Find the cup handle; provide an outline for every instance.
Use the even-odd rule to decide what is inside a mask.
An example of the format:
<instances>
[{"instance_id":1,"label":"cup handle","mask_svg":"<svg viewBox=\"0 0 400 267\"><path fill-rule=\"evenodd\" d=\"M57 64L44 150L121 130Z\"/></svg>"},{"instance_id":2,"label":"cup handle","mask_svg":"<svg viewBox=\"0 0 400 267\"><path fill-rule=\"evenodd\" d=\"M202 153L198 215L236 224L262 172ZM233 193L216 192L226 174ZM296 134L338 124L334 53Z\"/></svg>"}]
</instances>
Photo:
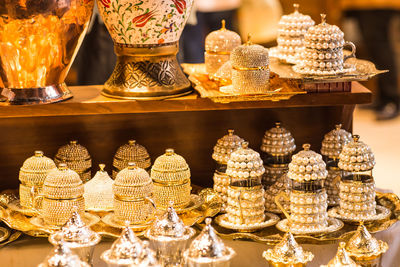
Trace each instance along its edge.
<instances>
[{"instance_id":1,"label":"cup handle","mask_svg":"<svg viewBox=\"0 0 400 267\"><path fill-rule=\"evenodd\" d=\"M150 213L146 220L147 221L151 220L154 216L154 214L157 208L156 209L156 205L154 201L149 197L145 197L145 199L144 200L152 205L153 209L152 214L151 212L151 216L150 218Z\"/></svg>"},{"instance_id":2,"label":"cup handle","mask_svg":"<svg viewBox=\"0 0 400 267\"><path fill-rule=\"evenodd\" d=\"M44 196L42 195L37 195L35 191L35 187L33 186L31 189L30 193L32 205L32 209L39 214L41 214L41 211L37 208L38 206L38 200L41 199L43 200Z\"/></svg>"},{"instance_id":3,"label":"cup handle","mask_svg":"<svg viewBox=\"0 0 400 267\"><path fill-rule=\"evenodd\" d=\"M241 201L242 195L242 191L239 191L239 194L237 200L238 200L239 208L240 216L241 224L244 224L244 220L242 206Z\"/></svg>"},{"instance_id":4,"label":"cup handle","mask_svg":"<svg viewBox=\"0 0 400 267\"><path fill-rule=\"evenodd\" d=\"M355 44L349 41L346 41L344 45L345 46L350 46L351 48L351 54L346 56L344 56L343 61L345 61L350 58L354 58L356 57L355 52L356 54L356 46L354 45Z\"/></svg>"},{"instance_id":5,"label":"cup handle","mask_svg":"<svg viewBox=\"0 0 400 267\"><path fill-rule=\"evenodd\" d=\"M283 191L282 191L277 195L275 197L275 202L276 204L279 208L284 214L288 220L291 225L292 223L292 219L291 221L290 215L280 202L280 198L283 198L289 201L290 201L290 199L287 193Z\"/></svg>"}]
</instances>

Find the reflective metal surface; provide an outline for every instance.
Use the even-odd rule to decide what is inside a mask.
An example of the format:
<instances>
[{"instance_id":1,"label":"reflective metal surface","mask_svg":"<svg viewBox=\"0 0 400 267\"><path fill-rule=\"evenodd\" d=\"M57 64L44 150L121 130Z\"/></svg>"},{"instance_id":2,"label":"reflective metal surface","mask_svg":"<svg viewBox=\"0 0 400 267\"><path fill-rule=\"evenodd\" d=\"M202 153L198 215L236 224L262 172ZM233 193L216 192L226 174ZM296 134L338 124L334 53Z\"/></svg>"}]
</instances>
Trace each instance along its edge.
<instances>
[{"instance_id":1,"label":"reflective metal surface","mask_svg":"<svg viewBox=\"0 0 400 267\"><path fill-rule=\"evenodd\" d=\"M7 0L0 3L0 94L8 98L9 104L32 104L51 103L67 99L72 96L64 83L65 78L84 37L93 10L94 0L65 0L61 1L51 0L36 1L26 0L13 1Z\"/></svg>"}]
</instances>

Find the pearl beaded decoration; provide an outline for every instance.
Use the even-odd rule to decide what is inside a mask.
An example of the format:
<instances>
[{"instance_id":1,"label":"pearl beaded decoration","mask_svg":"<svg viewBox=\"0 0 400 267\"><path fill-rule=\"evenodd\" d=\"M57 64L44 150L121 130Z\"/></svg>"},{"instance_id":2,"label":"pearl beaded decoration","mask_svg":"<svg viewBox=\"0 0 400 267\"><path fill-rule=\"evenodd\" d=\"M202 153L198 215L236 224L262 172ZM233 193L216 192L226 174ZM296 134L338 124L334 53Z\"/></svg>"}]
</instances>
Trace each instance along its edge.
<instances>
[{"instance_id":1,"label":"pearl beaded decoration","mask_svg":"<svg viewBox=\"0 0 400 267\"><path fill-rule=\"evenodd\" d=\"M374 155L370 147L361 141L359 141L360 136L359 138L358 134L353 136L353 141L344 146L342 151L339 156L339 160L338 167L342 170L350 172L368 171L373 169L375 164L375 160Z\"/></svg>"}]
</instances>

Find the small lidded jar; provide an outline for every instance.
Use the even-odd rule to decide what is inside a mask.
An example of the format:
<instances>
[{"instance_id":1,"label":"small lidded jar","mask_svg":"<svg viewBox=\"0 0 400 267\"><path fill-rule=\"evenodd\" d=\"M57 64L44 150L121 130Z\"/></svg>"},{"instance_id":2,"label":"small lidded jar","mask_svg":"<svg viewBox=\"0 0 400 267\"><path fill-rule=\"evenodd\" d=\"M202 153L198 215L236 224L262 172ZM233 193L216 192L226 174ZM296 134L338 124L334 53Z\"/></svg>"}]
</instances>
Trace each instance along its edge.
<instances>
[{"instance_id":1,"label":"small lidded jar","mask_svg":"<svg viewBox=\"0 0 400 267\"><path fill-rule=\"evenodd\" d=\"M113 167L112 178L115 179L117 174L123 169L127 167L129 162L134 162L137 167L145 169L147 171L149 171L151 166L151 161L150 156L146 148L135 141L137 140L129 140L127 144L120 146L114 156L113 163Z\"/></svg>"},{"instance_id":2,"label":"small lidded jar","mask_svg":"<svg viewBox=\"0 0 400 267\"><path fill-rule=\"evenodd\" d=\"M38 267L89 267L92 265L90 265L84 261L81 260L78 256L71 252L71 251L66 244L62 241L55 245L53 250L46 258L43 262L38 265Z\"/></svg>"},{"instance_id":3,"label":"small lidded jar","mask_svg":"<svg viewBox=\"0 0 400 267\"><path fill-rule=\"evenodd\" d=\"M231 51L238 46L241 45L241 39L239 35L235 32L225 29L225 20L220 21L222 25L221 29L212 32L208 34L205 40L205 60L206 70L211 80L216 80L214 75L222 65L224 65L230 58Z\"/></svg>"},{"instance_id":4,"label":"small lidded jar","mask_svg":"<svg viewBox=\"0 0 400 267\"><path fill-rule=\"evenodd\" d=\"M263 252L263 256L272 266L293 267L291 266L301 267L306 266L307 262L311 262L314 256L311 252L305 251L303 249L296 241L292 233L290 232L286 232L281 241L271 249L269 249Z\"/></svg>"},{"instance_id":5,"label":"small lidded jar","mask_svg":"<svg viewBox=\"0 0 400 267\"><path fill-rule=\"evenodd\" d=\"M236 47L231 54L230 59L232 66L232 88L230 93L242 95L247 94L262 94L269 91L269 60L268 49L260 45L252 44L249 39L246 44Z\"/></svg>"},{"instance_id":6,"label":"small lidded jar","mask_svg":"<svg viewBox=\"0 0 400 267\"><path fill-rule=\"evenodd\" d=\"M229 267L231 259L236 255L235 251L231 248L226 246L225 245L220 237L219 238L214 229L211 225L211 218L206 218L205 222L206 224L202 231L192 242L188 249L184 253L184 258L187 263L188 267Z\"/></svg>"},{"instance_id":7,"label":"small lidded jar","mask_svg":"<svg viewBox=\"0 0 400 267\"><path fill-rule=\"evenodd\" d=\"M19 175L19 179L21 183L19 188L20 204L23 207L28 208L32 208L32 201L31 192L33 187L37 193L41 194L44 181L49 172L57 168L53 160L45 156L42 151L35 151L34 156L31 157L25 160L22 167L20 169Z\"/></svg>"},{"instance_id":8,"label":"small lidded jar","mask_svg":"<svg viewBox=\"0 0 400 267\"><path fill-rule=\"evenodd\" d=\"M230 178L226 173L227 163L232 152L236 150L241 147L241 145L244 141L242 138L234 134L234 130L228 130L228 134L219 139L218 139L217 143L214 147L212 157L216 164L216 168L213 179L214 183L214 189L222 199L225 205L227 199L227 188L229 184Z\"/></svg>"},{"instance_id":9,"label":"small lidded jar","mask_svg":"<svg viewBox=\"0 0 400 267\"><path fill-rule=\"evenodd\" d=\"M99 234L91 230L83 221L81 217L78 212L73 212L71 217L62 228L58 231L54 233L49 236L49 242L54 245L57 245L57 243L64 241L67 246L75 253L79 256L81 260L86 262L92 265L92 259L95 246L100 242L101 238Z\"/></svg>"},{"instance_id":10,"label":"small lidded jar","mask_svg":"<svg viewBox=\"0 0 400 267\"><path fill-rule=\"evenodd\" d=\"M113 185L114 199L114 221L123 226L126 220L135 225L147 223L148 221L153 219L153 215L155 210L152 199L153 189L153 183L147 171L136 166L133 162L128 164L128 167L119 172L117 175Z\"/></svg>"},{"instance_id":11,"label":"small lidded jar","mask_svg":"<svg viewBox=\"0 0 400 267\"><path fill-rule=\"evenodd\" d=\"M39 212L45 223L51 226L63 226L71 216L74 210L83 215L85 208L85 202L83 197L84 189L82 181L76 172L68 168L65 163L60 163L58 169L49 172L44 182L43 187L42 194L34 198L33 206L37 207L37 201L40 197L43 201Z\"/></svg>"},{"instance_id":12,"label":"small lidded jar","mask_svg":"<svg viewBox=\"0 0 400 267\"><path fill-rule=\"evenodd\" d=\"M311 150L309 144L303 144L303 150L293 156L290 164L289 165L288 177L292 183L292 189L290 193L290 219L292 222L291 228L294 230L298 230L306 232L311 232L325 229L328 225L327 202L327 195L324 186L324 181L327 176L326 164L322 159L321 155Z\"/></svg>"},{"instance_id":13,"label":"small lidded jar","mask_svg":"<svg viewBox=\"0 0 400 267\"><path fill-rule=\"evenodd\" d=\"M171 201L167 210L160 218L157 218L153 225L145 232L145 236L149 239L151 248L155 251L158 259L163 266L180 266L183 262L182 255L187 245L188 240L195 234L195 230L191 227L185 226L183 222L179 217L176 212Z\"/></svg>"},{"instance_id":14,"label":"small lidded jar","mask_svg":"<svg viewBox=\"0 0 400 267\"><path fill-rule=\"evenodd\" d=\"M375 188L375 183L372 175L372 171L375 164L375 158L371 148L360 140L358 135L353 135L353 140L346 145L345 145L341 153L340 153L338 166L342 173L339 189L340 189L340 213L343 217L352 218L356 220L366 220L377 214L376 213Z\"/></svg>"},{"instance_id":15,"label":"small lidded jar","mask_svg":"<svg viewBox=\"0 0 400 267\"><path fill-rule=\"evenodd\" d=\"M337 252L334 258L329 261L327 265L322 265L319 267L361 267L363 266L359 265L352 260L349 254L345 249L345 244L344 242L340 242L339 245Z\"/></svg>"},{"instance_id":16,"label":"small lidded jar","mask_svg":"<svg viewBox=\"0 0 400 267\"><path fill-rule=\"evenodd\" d=\"M65 163L70 169L78 173L84 183L88 181L92 178L91 173L92 161L89 153L87 149L74 140L75 141L70 141L70 143L59 148L55 157L54 161L58 167L60 163Z\"/></svg>"},{"instance_id":17,"label":"small lidded jar","mask_svg":"<svg viewBox=\"0 0 400 267\"><path fill-rule=\"evenodd\" d=\"M158 209L167 209L171 200L175 209L184 208L189 205L191 197L191 185L190 178L191 176L190 169L185 159L181 156L175 153L173 149L170 148L166 150L165 154L158 157L153 164L151 171L151 176L154 186L154 201Z\"/></svg>"},{"instance_id":18,"label":"small lidded jar","mask_svg":"<svg viewBox=\"0 0 400 267\"><path fill-rule=\"evenodd\" d=\"M84 191L85 205L85 210L89 211L100 212L107 212L113 210L113 200L114 196L112 187L114 182L108 174L104 169L106 164L99 164L100 169L96 174L91 180L84 184L85 192Z\"/></svg>"},{"instance_id":19,"label":"small lidded jar","mask_svg":"<svg viewBox=\"0 0 400 267\"><path fill-rule=\"evenodd\" d=\"M328 174L327 178L325 182L325 186L328 196L328 205L339 205L339 184L341 177L341 172L338 167L339 156L344 146L352 140L352 134L341 128L343 125L339 124L335 126L335 129L326 134L322 142L321 153L325 162L327 166Z\"/></svg>"}]
</instances>

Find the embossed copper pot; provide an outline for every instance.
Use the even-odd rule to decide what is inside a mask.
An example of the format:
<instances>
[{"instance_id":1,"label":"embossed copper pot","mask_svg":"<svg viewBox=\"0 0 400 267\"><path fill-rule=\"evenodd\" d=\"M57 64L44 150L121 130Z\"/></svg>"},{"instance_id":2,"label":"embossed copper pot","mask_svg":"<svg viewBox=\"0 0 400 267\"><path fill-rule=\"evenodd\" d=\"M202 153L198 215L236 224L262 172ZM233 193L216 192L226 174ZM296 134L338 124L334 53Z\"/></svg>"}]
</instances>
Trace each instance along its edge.
<instances>
[{"instance_id":1,"label":"embossed copper pot","mask_svg":"<svg viewBox=\"0 0 400 267\"><path fill-rule=\"evenodd\" d=\"M2 0L0 4L0 94L7 98L10 104L37 104L57 102L73 97L64 82L71 65L81 44L89 23L93 10L94 0L43 0L39 1L29 0Z\"/></svg>"},{"instance_id":2,"label":"embossed copper pot","mask_svg":"<svg viewBox=\"0 0 400 267\"><path fill-rule=\"evenodd\" d=\"M102 94L109 97L125 99L160 99L190 93L190 83L183 73L176 59L176 55L178 51L178 42L190 12L194 0L144 0L140 1L124 0L97 0L99 10L105 24L113 40L117 61L114 71L104 86Z\"/></svg>"}]
</instances>

